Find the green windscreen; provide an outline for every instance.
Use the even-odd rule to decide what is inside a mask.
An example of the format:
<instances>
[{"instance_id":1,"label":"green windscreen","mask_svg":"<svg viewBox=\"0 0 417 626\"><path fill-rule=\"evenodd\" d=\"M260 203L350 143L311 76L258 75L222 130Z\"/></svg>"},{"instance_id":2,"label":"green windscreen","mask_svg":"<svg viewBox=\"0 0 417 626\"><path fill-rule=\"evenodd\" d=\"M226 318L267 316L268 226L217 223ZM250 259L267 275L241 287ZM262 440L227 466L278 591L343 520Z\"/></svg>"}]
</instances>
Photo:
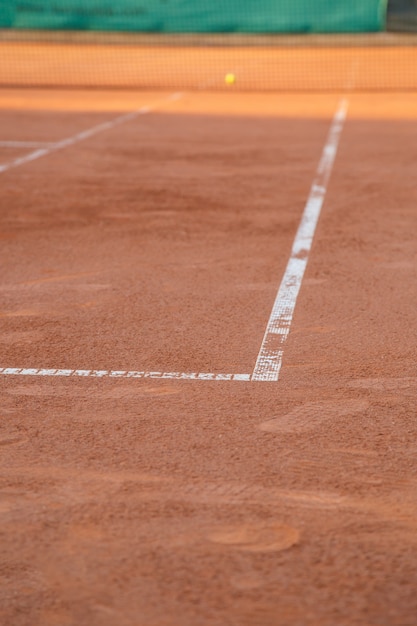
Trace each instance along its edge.
<instances>
[{"instance_id":1,"label":"green windscreen","mask_svg":"<svg viewBox=\"0 0 417 626\"><path fill-rule=\"evenodd\" d=\"M68 87L189 90L280 91L322 91L417 90L417 0L385 0L0 0L0 86Z\"/></svg>"},{"instance_id":2,"label":"green windscreen","mask_svg":"<svg viewBox=\"0 0 417 626\"><path fill-rule=\"evenodd\" d=\"M299 33L372 32L382 30L385 22L385 0L86 0L0 0L0 26L29 29L56 29L153 32L170 33Z\"/></svg>"}]
</instances>

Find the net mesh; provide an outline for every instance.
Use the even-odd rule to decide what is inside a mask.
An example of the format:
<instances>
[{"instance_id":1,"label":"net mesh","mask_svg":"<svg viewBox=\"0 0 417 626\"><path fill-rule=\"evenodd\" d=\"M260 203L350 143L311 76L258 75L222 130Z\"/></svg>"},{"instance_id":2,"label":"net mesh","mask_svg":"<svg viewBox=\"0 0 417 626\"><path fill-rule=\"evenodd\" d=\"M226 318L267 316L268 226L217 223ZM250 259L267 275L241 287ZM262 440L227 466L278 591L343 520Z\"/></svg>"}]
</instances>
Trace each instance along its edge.
<instances>
[{"instance_id":1,"label":"net mesh","mask_svg":"<svg viewBox=\"0 0 417 626\"><path fill-rule=\"evenodd\" d=\"M11 26L0 29L0 85L7 86L184 89L300 91L417 90L417 33L413 27L413 17L417 16L417 0L392 0L388 13L380 21L381 31L369 33L355 32L313 32L327 29L312 15L309 33L207 32L143 32L76 30L67 27L34 29ZM42 5L51 3L37 1L36 7L42 16ZM349 13L349 28L353 31L356 23ZM94 0L95 10L105 0ZM208 20L202 23L209 28L212 23ZM183 20L183 30L190 26ZM342 21L339 30L344 31Z\"/></svg>"}]
</instances>

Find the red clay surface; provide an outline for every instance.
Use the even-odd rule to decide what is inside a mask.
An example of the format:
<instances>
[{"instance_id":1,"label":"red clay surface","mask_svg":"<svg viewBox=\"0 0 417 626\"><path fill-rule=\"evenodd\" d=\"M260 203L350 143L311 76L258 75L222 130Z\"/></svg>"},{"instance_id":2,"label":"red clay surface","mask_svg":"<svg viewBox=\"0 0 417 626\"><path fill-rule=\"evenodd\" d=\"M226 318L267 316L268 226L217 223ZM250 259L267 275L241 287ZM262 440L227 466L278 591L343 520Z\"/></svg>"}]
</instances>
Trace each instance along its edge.
<instances>
[{"instance_id":1,"label":"red clay surface","mask_svg":"<svg viewBox=\"0 0 417 626\"><path fill-rule=\"evenodd\" d=\"M417 611L417 524L416 219L417 96L413 95L362 95L353 97L287 344L280 381L273 383L0 376L2 394L0 432L2 474L0 494L1 546L0 622L8 626L357 626L415 626ZM191 94L176 102L163 101L164 94L109 94L13 91L1 92L0 141L54 142L160 98L156 111L1 174L1 367L251 373L339 96ZM0 164L29 153L31 149L1 147Z\"/></svg>"},{"instance_id":2,"label":"red clay surface","mask_svg":"<svg viewBox=\"0 0 417 626\"><path fill-rule=\"evenodd\" d=\"M253 37L242 37L246 45L240 45L231 39L229 45L222 45L215 37L209 45L161 45L161 41L156 45L110 45L111 34L97 34L97 43L63 42L64 33L57 32L58 42L36 41L36 33L34 41L0 41L0 84L4 86L19 86L130 87L150 89L168 88L177 89L225 89L224 78L228 72L235 72L237 79L235 89L266 91L299 90L417 90L417 47L415 37L381 33L373 35L332 37L290 37L288 45L278 45L282 38L260 38L266 45L256 46L248 45ZM20 38L25 36L25 31L6 32Z\"/></svg>"}]
</instances>

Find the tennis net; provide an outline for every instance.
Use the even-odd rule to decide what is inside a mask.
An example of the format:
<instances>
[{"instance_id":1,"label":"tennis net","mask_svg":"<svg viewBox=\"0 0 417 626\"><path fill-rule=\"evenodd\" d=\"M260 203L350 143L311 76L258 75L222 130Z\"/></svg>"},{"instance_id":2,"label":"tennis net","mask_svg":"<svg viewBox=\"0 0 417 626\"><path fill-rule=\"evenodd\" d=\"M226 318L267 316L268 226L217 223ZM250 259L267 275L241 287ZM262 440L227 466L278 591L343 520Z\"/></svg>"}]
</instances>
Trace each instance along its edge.
<instances>
[{"instance_id":1,"label":"tennis net","mask_svg":"<svg viewBox=\"0 0 417 626\"><path fill-rule=\"evenodd\" d=\"M391 0L387 10L384 0L223 0L118 0L117 9L107 0L0 0L0 86L82 87L176 89L290 90L294 91L417 90L417 0ZM228 74L233 80L224 81Z\"/></svg>"}]
</instances>

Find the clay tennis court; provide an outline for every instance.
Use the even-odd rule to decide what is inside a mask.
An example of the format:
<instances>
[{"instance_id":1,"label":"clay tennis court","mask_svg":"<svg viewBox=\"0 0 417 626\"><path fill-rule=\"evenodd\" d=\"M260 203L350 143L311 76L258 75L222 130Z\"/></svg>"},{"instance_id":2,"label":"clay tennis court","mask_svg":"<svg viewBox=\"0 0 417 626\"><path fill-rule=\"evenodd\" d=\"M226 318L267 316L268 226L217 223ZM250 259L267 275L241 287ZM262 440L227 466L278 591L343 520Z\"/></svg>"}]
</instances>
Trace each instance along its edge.
<instances>
[{"instance_id":1,"label":"clay tennis court","mask_svg":"<svg viewBox=\"0 0 417 626\"><path fill-rule=\"evenodd\" d=\"M416 625L417 520L416 224L417 93L394 90L390 93L264 93L260 92L51 90L14 87L0 90L0 140L2 293L0 382L2 391L1 449L2 479L0 511L2 523L1 623L7 625L147 626L208 625L255 626Z\"/></svg>"}]
</instances>

